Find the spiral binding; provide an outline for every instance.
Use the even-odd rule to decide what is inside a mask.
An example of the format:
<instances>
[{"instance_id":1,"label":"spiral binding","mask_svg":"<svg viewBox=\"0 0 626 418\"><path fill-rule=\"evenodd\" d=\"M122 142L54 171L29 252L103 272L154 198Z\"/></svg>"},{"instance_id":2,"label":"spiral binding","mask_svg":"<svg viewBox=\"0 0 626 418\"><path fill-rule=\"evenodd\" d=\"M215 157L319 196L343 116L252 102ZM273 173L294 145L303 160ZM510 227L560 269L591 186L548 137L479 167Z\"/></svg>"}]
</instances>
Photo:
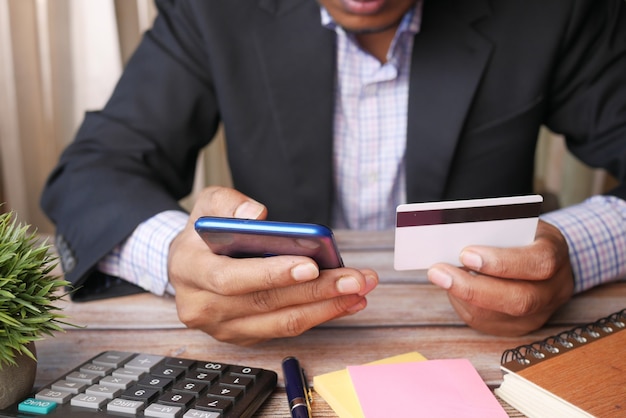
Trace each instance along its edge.
<instances>
[{"instance_id":1,"label":"spiral binding","mask_svg":"<svg viewBox=\"0 0 626 418\"><path fill-rule=\"evenodd\" d=\"M513 371L518 371L524 368L573 349L579 346L617 332L626 328L626 309L624 309L591 323L575 327L545 339L504 351L501 358L501 365Z\"/></svg>"}]
</instances>

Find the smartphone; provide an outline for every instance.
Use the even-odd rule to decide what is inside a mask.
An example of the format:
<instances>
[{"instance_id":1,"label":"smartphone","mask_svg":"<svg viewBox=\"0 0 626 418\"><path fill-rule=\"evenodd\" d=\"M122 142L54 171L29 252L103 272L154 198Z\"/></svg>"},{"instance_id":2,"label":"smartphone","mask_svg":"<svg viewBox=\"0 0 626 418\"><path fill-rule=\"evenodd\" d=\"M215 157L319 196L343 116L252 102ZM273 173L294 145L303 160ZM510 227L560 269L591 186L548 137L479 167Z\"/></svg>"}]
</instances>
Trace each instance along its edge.
<instances>
[{"instance_id":1,"label":"smartphone","mask_svg":"<svg viewBox=\"0 0 626 418\"><path fill-rule=\"evenodd\" d=\"M319 269L328 269L342 267L343 263L332 230L324 225L308 223L298 223L204 216L197 219L194 228L214 253L238 258L253 257L265 257L279 255L302 255L312 258L318 265Z\"/></svg>"}]
</instances>

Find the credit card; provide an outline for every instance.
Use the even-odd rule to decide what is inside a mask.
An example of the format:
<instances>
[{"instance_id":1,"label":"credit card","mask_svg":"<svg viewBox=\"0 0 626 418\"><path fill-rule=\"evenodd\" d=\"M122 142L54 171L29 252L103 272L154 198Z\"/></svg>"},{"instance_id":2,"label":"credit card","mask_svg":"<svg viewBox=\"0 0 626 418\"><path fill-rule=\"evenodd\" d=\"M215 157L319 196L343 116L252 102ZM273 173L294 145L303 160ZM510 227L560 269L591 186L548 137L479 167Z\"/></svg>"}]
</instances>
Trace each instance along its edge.
<instances>
[{"instance_id":1,"label":"credit card","mask_svg":"<svg viewBox=\"0 0 626 418\"><path fill-rule=\"evenodd\" d=\"M394 260L394 269L399 270L420 270L427 269L435 263L442 262L460 266L459 256L464 247L472 245L503 247L512 247L530 245L534 240L543 198L539 195L520 196L406 204L397 206L396 217Z\"/></svg>"}]
</instances>

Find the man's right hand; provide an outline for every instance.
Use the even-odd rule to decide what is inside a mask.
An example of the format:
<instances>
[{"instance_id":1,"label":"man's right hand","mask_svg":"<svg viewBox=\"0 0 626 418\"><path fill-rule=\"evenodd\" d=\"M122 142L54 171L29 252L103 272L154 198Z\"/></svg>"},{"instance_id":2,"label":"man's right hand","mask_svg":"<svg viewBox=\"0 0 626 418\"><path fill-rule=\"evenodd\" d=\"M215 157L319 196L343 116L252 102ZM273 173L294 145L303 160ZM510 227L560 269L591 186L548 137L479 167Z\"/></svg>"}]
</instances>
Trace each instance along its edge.
<instances>
[{"instance_id":1,"label":"man's right hand","mask_svg":"<svg viewBox=\"0 0 626 418\"><path fill-rule=\"evenodd\" d=\"M169 280L175 290L177 309L180 320L190 328L199 329L221 341L242 345L251 345L271 338L295 336L324 322L360 311L367 305L366 296L378 284L378 275L371 269L341 268L321 271L310 258L302 256L282 256L243 259L214 254L195 231L194 222L199 216L213 216L255 219L264 219L267 215L266 207L231 188L211 187L201 192L192 210L186 227L172 242L168 257Z\"/></svg>"}]
</instances>

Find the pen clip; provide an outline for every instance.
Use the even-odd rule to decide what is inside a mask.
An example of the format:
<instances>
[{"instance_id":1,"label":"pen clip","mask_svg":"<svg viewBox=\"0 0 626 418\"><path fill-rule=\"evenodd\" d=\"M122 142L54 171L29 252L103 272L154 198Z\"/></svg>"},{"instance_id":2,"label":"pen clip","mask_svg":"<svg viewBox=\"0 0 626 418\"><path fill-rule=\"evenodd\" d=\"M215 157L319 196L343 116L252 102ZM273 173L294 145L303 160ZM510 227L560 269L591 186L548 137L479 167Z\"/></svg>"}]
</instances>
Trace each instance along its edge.
<instances>
[{"instance_id":1,"label":"pen clip","mask_svg":"<svg viewBox=\"0 0 626 418\"><path fill-rule=\"evenodd\" d=\"M312 393L312 391L308 383L308 381L305 370L301 366L301 374L305 390L306 398L307 396L307 401L309 408L313 400Z\"/></svg>"}]
</instances>

